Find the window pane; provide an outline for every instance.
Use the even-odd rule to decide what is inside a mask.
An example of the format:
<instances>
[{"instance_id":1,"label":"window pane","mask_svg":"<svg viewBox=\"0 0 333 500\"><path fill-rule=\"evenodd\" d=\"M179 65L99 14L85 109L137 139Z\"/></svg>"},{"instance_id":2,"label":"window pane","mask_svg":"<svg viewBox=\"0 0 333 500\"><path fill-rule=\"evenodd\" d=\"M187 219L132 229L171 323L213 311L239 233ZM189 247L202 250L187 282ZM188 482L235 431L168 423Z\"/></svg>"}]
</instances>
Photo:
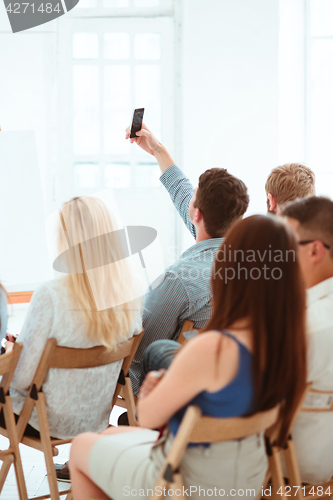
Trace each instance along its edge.
<instances>
[{"instance_id":1,"label":"window pane","mask_svg":"<svg viewBox=\"0 0 333 500\"><path fill-rule=\"evenodd\" d=\"M105 166L105 186L109 188L126 188L130 187L131 179L130 165L127 163L113 163Z\"/></svg>"},{"instance_id":2,"label":"window pane","mask_svg":"<svg viewBox=\"0 0 333 500\"><path fill-rule=\"evenodd\" d=\"M104 140L104 150L106 154L111 154L115 155L122 154L130 154L130 147L131 145L129 141L125 139L125 129L129 126L130 122L130 114L126 112L111 111L106 117L105 115Z\"/></svg>"},{"instance_id":3,"label":"window pane","mask_svg":"<svg viewBox=\"0 0 333 500\"><path fill-rule=\"evenodd\" d=\"M99 171L98 164L94 163L75 163L74 167L75 183L77 187L86 188L94 188L98 186L98 177Z\"/></svg>"},{"instance_id":4,"label":"window pane","mask_svg":"<svg viewBox=\"0 0 333 500\"><path fill-rule=\"evenodd\" d=\"M135 68L135 97L136 107L143 107L155 111L160 111L161 106L160 103L161 99L160 84L160 67L153 65L148 66L140 65Z\"/></svg>"},{"instance_id":5,"label":"window pane","mask_svg":"<svg viewBox=\"0 0 333 500\"><path fill-rule=\"evenodd\" d=\"M130 154L130 146L129 142L125 140L125 129L130 125L131 113L131 93L130 70L130 66L105 66L104 83L104 151L108 154Z\"/></svg>"},{"instance_id":6,"label":"window pane","mask_svg":"<svg viewBox=\"0 0 333 500\"><path fill-rule=\"evenodd\" d=\"M158 164L139 163L136 168L135 172L136 184L137 187L142 188L160 187L160 183L159 179L161 174Z\"/></svg>"},{"instance_id":7,"label":"window pane","mask_svg":"<svg viewBox=\"0 0 333 500\"><path fill-rule=\"evenodd\" d=\"M309 115L310 127L309 131L310 143L310 166L321 171L332 171L333 161L332 139L333 135L333 94L332 90L333 86L333 40L315 40L312 45L311 56L311 78L309 88L310 106Z\"/></svg>"},{"instance_id":8,"label":"window pane","mask_svg":"<svg viewBox=\"0 0 333 500\"><path fill-rule=\"evenodd\" d=\"M333 0L311 0L310 5L310 32L312 36L328 36L333 35Z\"/></svg>"},{"instance_id":9,"label":"window pane","mask_svg":"<svg viewBox=\"0 0 333 500\"><path fill-rule=\"evenodd\" d=\"M74 121L74 138L73 145L75 154L99 154L99 80L98 67L89 65L81 66L73 66L73 99Z\"/></svg>"},{"instance_id":10,"label":"window pane","mask_svg":"<svg viewBox=\"0 0 333 500\"><path fill-rule=\"evenodd\" d=\"M117 7L123 8L121 7L128 7L129 5L129 0L103 0L103 7L110 7L108 8Z\"/></svg>"},{"instance_id":11,"label":"window pane","mask_svg":"<svg viewBox=\"0 0 333 500\"><path fill-rule=\"evenodd\" d=\"M104 36L104 57L110 59L117 59L115 60L124 59L128 59L130 56L130 37L128 33L105 33Z\"/></svg>"},{"instance_id":12,"label":"window pane","mask_svg":"<svg viewBox=\"0 0 333 500\"><path fill-rule=\"evenodd\" d=\"M97 0L80 0L78 4L77 4L75 8L93 8L97 6Z\"/></svg>"},{"instance_id":13,"label":"window pane","mask_svg":"<svg viewBox=\"0 0 333 500\"><path fill-rule=\"evenodd\" d=\"M161 38L159 34L136 34L134 44L135 50L135 58L143 60L156 60L160 59L161 51L160 42L160 38Z\"/></svg>"},{"instance_id":14,"label":"window pane","mask_svg":"<svg viewBox=\"0 0 333 500\"><path fill-rule=\"evenodd\" d=\"M98 35L95 33L75 33L73 36L73 58L78 59L91 59L98 58L99 47L98 46Z\"/></svg>"},{"instance_id":15,"label":"window pane","mask_svg":"<svg viewBox=\"0 0 333 500\"><path fill-rule=\"evenodd\" d=\"M130 66L120 65L116 65L112 66L105 66L104 81L104 102L105 112L107 113L112 110L117 109L122 109L128 111L131 109L131 97Z\"/></svg>"},{"instance_id":16,"label":"window pane","mask_svg":"<svg viewBox=\"0 0 333 500\"><path fill-rule=\"evenodd\" d=\"M159 6L160 2L159 0L134 0L134 6L137 7L152 7Z\"/></svg>"}]
</instances>

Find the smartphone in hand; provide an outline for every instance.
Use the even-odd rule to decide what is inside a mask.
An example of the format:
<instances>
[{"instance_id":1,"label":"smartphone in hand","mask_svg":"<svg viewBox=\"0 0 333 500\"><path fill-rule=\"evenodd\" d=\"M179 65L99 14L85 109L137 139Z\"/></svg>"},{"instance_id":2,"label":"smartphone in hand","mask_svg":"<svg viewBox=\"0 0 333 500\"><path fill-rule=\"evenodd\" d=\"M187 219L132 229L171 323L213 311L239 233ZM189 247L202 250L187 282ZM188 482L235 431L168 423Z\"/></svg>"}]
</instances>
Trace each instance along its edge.
<instances>
[{"instance_id":1,"label":"smartphone in hand","mask_svg":"<svg viewBox=\"0 0 333 500\"><path fill-rule=\"evenodd\" d=\"M139 108L134 110L132 123L131 128L130 138L134 138L138 136L136 136L136 132L140 131L142 127L143 118L144 112L144 108Z\"/></svg>"}]
</instances>

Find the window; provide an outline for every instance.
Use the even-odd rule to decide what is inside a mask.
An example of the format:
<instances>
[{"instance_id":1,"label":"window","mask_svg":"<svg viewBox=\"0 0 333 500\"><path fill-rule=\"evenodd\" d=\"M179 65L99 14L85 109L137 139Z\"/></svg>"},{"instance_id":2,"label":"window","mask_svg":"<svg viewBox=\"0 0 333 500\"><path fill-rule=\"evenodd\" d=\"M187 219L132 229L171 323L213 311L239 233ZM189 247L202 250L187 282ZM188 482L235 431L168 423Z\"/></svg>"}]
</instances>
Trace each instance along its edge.
<instances>
[{"instance_id":1,"label":"window","mask_svg":"<svg viewBox=\"0 0 333 500\"><path fill-rule=\"evenodd\" d=\"M111 188L116 198L124 224L147 225L156 228L165 251L165 259L168 264L174 252L168 249L174 248L176 234L174 213L167 194L159 181L160 172L155 158L125 140L125 128L130 125L134 108L145 107L144 121L151 129L172 151L174 144L174 108L173 18L169 15L145 17L139 15L151 9L165 9L169 3L164 0L81 0L75 15L85 13L82 18L70 14L60 21L58 83L59 122L58 146L59 153L56 168L57 204L74 196L89 195L104 188ZM122 11L122 17L117 17L116 8ZM89 17L101 12L104 17ZM138 15L132 18L133 8ZM112 17L107 16L112 11Z\"/></svg>"},{"instance_id":2,"label":"window","mask_svg":"<svg viewBox=\"0 0 333 500\"><path fill-rule=\"evenodd\" d=\"M333 0L307 0L306 7L306 50L307 74L306 97L306 156L308 165L315 170L317 180L317 195L327 195L333 198L333 79Z\"/></svg>"}]
</instances>

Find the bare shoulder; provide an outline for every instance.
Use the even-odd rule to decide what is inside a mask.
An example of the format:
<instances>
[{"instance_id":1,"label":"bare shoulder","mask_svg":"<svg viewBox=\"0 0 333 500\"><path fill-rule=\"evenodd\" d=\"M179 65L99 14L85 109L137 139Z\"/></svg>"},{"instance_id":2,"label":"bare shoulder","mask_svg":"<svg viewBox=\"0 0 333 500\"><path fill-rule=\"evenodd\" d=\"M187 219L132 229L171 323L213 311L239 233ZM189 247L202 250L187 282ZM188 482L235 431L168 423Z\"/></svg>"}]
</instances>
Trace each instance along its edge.
<instances>
[{"instance_id":1,"label":"bare shoulder","mask_svg":"<svg viewBox=\"0 0 333 500\"><path fill-rule=\"evenodd\" d=\"M220 332L212 330L198 335L189 341L180 352L183 356L179 361L185 364L187 370L191 370L192 376L201 380L204 385L204 390L211 391L219 390L231 381L237 373L239 357L238 346L234 340Z\"/></svg>"},{"instance_id":2,"label":"bare shoulder","mask_svg":"<svg viewBox=\"0 0 333 500\"><path fill-rule=\"evenodd\" d=\"M194 337L184 346L184 352L186 348L188 355L199 356L207 360L216 355L217 349L219 350L222 357L225 355L229 355L233 352L237 353L237 346L233 340L219 332L215 330L211 330L200 334Z\"/></svg>"}]
</instances>

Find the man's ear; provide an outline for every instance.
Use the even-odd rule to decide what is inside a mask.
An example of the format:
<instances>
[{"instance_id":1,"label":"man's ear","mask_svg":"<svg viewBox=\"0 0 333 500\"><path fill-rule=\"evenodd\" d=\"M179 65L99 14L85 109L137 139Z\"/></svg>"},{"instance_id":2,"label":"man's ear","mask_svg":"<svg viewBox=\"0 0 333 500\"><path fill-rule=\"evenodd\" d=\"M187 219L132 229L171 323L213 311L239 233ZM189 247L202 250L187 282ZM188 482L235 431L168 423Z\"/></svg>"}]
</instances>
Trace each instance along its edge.
<instances>
[{"instance_id":1,"label":"man's ear","mask_svg":"<svg viewBox=\"0 0 333 500\"><path fill-rule=\"evenodd\" d=\"M202 212L199 210L201 209L195 208L194 213L193 223L197 223L201 221L203 219Z\"/></svg>"},{"instance_id":2,"label":"man's ear","mask_svg":"<svg viewBox=\"0 0 333 500\"><path fill-rule=\"evenodd\" d=\"M270 193L269 192L267 196L268 200L268 208L270 212L276 213L277 209L277 205L276 198Z\"/></svg>"},{"instance_id":3,"label":"man's ear","mask_svg":"<svg viewBox=\"0 0 333 500\"><path fill-rule=\"evenodd\" d=\"M325 254L325 247L324 247L322 242L320 241L314 241L311 250L311 258L313 262L318 262L322 260L324 258Z\"/></svg>"}]
</instances>

